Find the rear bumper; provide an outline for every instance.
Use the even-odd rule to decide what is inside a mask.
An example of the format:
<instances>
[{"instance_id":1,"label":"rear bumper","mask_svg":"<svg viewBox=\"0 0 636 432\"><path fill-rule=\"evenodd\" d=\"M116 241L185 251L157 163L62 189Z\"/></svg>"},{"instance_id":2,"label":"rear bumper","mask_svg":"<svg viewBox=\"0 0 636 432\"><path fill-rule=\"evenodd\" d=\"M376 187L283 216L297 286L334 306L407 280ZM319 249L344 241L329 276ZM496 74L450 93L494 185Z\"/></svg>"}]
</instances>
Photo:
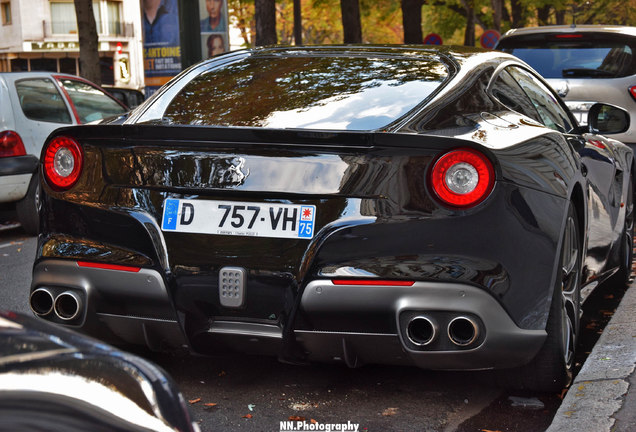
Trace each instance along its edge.
<instances>
[{"instance_id":1,"label":"rear bumper","mask_svg":"<svg viewBox=\"0 0 636 432\"><path fill-rule=\"evenodd\" d=\"M310 319L327 316L342 317L346 320L364 319L365 314L371 316L382 310L389 310L395 321L396 333L369 333L338 331L296 331L297 340L306 350L310 359L324 361L342 360L351 365L365 363L409 364L428 369L488 369L521 366L534 358L545 341L546 334L545 330L528 330L519 328L496 299L484 290L470 285L441 282L417 282L412 286L379 286L335 285L329 281L313 281L305 288L301 301L301 309ZM476 324L477 333L473 342L464 346L454 344L449 335L449 324L458 317L467 318ZM432 323L435 329L435 334L430 342L423 346L414 344L408 335L408 325L414 317L424 317Z\"/></svg>"},{"instance_id":2,"label":"rear bumper","mask_svg":"<svg viewBox=\"0 0 636 432\"><path fill-rule=\"evenodd\" d=\"M20 200L26 196L32 175L36 171L38 163L38 158L32 155L0 158L0 203L15 202Z\"/></svg>"},{"instance_id":3,"label":"rear bumper","mask_svg":"<svg viewBox=\"0 0 636 432\"><path fill-rule=\"evenodd\" d=\"M415 365L426 369L469 370L514 367L528 363L543 345L546 335L545 330L528 330L519 328L498 301L487 292L472 285L442 282L416 282L411 286L381 286L335 285L330 280L316 280L306 285L299 302L298 312L304 322L313 324L299 329L292 323L288 332L278 325L251 322L210 320L208 328L199 328L186 335L173 307L171 298L160 273L150 269L141 269L137 272L79 267L75 261L49 259L39 262L34 269L32 291L43 288L49 291L54 300L63 292L73 291L83 299L83 311L70 322L56 317L55 308L41 317L50 321L73 326L101 339L147 345L153 350L188 345L198 352L219 353L230 350L243 352L272 354L294 361L344 362L352 367L367 363ZM476 325L475 339L463 347L451 341L449 324L459 316ZM424 345L414 343L409 333L409 325L415 317L424 317L431 322L435 333L430 342ZM365 321L384 316L393 321L386 327L395 329L389 332L360 331Z\"/></svg>"},{"instance_id":4,"label":"rear bumper","mask_svg":"<svg viewBox=\"0 0 636 432\"><path fill-rule=\"evenodd\" d=\"M157 271L150 269L141 269L137 272L111 270L78 266L77 261L59 260L45 260L34 266L31 294L31 307L33 312L42 318L55 323L67 325L101 339L114 343L121 342L147 346L151 349L158 350L180 347L187 344L168 295L163 279ZM62 319L56 311L55 300L63 293L71 292L77 295L80 310L76 317L69 319ZM43 289L50 293L54 303L48 312L37 311L33 304L33 292L38 289Z\"/></svg>"}]
</instances>

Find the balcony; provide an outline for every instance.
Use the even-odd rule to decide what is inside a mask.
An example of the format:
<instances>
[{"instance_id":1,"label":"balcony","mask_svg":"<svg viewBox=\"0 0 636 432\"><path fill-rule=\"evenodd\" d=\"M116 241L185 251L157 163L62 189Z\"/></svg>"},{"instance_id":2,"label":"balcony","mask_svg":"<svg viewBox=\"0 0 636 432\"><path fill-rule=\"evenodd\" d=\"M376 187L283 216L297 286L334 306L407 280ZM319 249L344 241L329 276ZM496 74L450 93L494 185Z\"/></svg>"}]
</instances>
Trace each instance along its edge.
<instances>
[{"instance_id":1,"label":"balcony","mask_svg":"<svg viewBox=\"0 0 636 432\"><path fill-rule=\"evenodd\" d=\"M77 35L77 27L76 20L50 20L52 21L43 20L43 29L44 37L47 38L72 35ZM118 21L109 21L111 22L97 23L98 36L109 36L130 37L134 37L134 27L133 23L130 23Z\"/></svg>"}]
</instances>

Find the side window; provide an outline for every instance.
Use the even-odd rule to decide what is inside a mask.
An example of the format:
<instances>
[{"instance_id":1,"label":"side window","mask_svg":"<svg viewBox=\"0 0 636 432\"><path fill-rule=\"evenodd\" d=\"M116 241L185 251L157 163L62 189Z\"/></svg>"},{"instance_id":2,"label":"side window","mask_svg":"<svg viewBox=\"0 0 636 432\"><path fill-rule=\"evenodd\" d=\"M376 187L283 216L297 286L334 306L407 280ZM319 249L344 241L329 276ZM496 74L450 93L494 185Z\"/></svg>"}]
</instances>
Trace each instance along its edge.
<instances>
[{"instance_id":1,"label":"side window","mask_svg":"<svg viewBox=\"0 0 636 432\"><path fill-rule=\"evenodd\" d=\"M81 124L86 123L121 114L127 111L112 98L99 89L81 81L64 78L60 82L68 94L78 114Z\"/></svg>"},{"instance_id":2,"label":"side window","mask_svg":"<svg viewBox=\"0 0 636 432\"><path fill-rule=\"evenodd\" d=\"M72 122L70 114L64 101L62 96L52 81L46 78L38 78L36 79L24 79L16 82L15 85L22 110L25 116L32 120L56 123L71 124Z\"/></svg>"},{"instance_id":3,"label":"side window","mask_svg":"<svg viewBox=\"0 0 636 432\"><path fill-rule=\"evenodd\" d=\"M497 77L491 87L491 92L494 97L507 107L513 110L537 121L543 123L533 103L528 97L518 84L505 69Z\"/></svg>"},{"instance_id":4,"label":"side window","mask_svg":"<svg viewBox=\"0 0 636 432\"><path fill-rule=\"evenodd\" d=\"M528 72L518 67L510 67L507 69L533 103L541 119L543 124L552 129L565 133L569 132L574 128L566 112L560 105L551 91Z\"/></svg>"}]
</instances>

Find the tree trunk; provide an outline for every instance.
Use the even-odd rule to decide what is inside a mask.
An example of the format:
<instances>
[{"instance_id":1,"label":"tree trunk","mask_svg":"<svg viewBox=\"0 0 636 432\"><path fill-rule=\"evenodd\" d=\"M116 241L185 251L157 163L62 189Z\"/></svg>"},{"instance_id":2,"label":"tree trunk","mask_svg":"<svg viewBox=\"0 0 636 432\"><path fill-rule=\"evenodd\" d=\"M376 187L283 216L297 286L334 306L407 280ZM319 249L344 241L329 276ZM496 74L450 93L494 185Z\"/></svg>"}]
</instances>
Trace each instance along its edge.
<instances>
[{"instance_id":1,"label":"tree trunk","mask_svg":"<svg viewBox=\"0 0 636 432\"><path fill-rule=\"evenodd\" d=\"M274 45L277 43L276 24L276 17L275 0L255 0L255 25L256 29L255 42L256 46Z\"/></svg>"},{"instance_id":2,"label":"tree trunk","mask_svg":"<svg viewBox=\"0 0 636 432\"><path fill-rule=\"evenodd\" d=\"M296 46L302 46L302 23L301 4L301 0L293 0L294 24L294 42Z\"/></svg>"},{"instance_id":3,"label":"tree trunk","mask_svg":"<svg viewBox=\"0 0 636 432\"><path fill-rule=\"evenodd\" d=\"M540 26L548 25L549 16L550 14L551 6L547 5L536 9L538 10L537 11L538 22Z\"/></svg>"},{"instance_id":4,"label":"tree trunk","mask_svg":"<svg viewBox=\"0 0 636 432\"><path fill-rule=\"evenodd\" d=\"M524 27L523 10L523 6L520 0L510 0L512 20L511 21L511 28L517 28Z\"/></svg>"},{"instance_id":5,"label":"tree trunk","mask_svg":"<svg viewBox=\"0 0 636 432\"><path fill-rule=\"evenodd\" d=\"M423 0L401 0L402 17L403 21L404 39L404 44L423 44L422 21L422 12Z\"/></svg>"},{"instance_id":6,"label":"tree trunk","mask_svg":"<svg viewBox=\"0 0 636 432\"><path fill-rule=\"evenodd\" d=\"M97 28L94 16L92 0L74 0L77 23L80 51L79 59L80 61L80 75L85 78L97 84L101 85L101 73L99 61Z\"/></svg>"},{"instance_id":7,"label":"tree trunk","mask_svg":"<svg viewBox=\"0 0 636 432\"><path fill-rule=\"evenodd\" d=\"M502 12L503 6L503 0L491 0L491 4L493 9L493 29L499 32L501 31Z\"/></svg>"},{"instance_id":8,"label":"tree trunk","mask_svg":"<svg viewBox=\"0 0 636 432\"><path fill-rule=\"evenodd\" d=\"M474 0L467 0L465 6L467 14L467 20L465 32L464 45L467 46L475 46L475 22L476 20L474 6Z\"/></svg>"},{"instance_id":9,"label":"tree trunk","mask_svg":"<svg viewBox=\"0 0 636 432\"><path fill-rule=\"evenodd\" d=\"M359 4L359 0L341 0L340 4L341 6L342 21L344 34L344 43L362 43L362 35L360 13Z\"/></svg>"}]
</instances>

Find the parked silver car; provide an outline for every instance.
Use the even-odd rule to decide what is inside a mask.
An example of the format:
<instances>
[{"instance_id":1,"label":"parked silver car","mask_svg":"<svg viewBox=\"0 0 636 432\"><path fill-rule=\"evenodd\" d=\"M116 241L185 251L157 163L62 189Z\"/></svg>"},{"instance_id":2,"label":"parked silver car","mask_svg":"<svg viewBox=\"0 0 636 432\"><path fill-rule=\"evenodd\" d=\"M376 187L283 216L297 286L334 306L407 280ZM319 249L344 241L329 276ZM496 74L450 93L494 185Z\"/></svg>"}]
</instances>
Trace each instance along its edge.
<instances>
[{"instance_id":1,"label":"parked silver car","mask_svg":"<svg viewBox=\"0 0 636 432\"><path fill-rule=\"evenodd\" d=\"M39 224L38 213L39 180L37 174L38 161L42 146L48 135L54 130L60 127L86 123L125 113L129 109L98 86L84 79L70 75L46 72L17 72L15 73L0 73L0 210L16 210L19 221L28 234L37 234Z\"/></svg>"},{"instance_id":2,"label":"parked silver car","mask_svg":"<svg viewBox=\"0 0 636 432\"><path fill-rule=\"evenodd\" d=\"M509 31L500 39L496 48L514 55L528 63L543 76L564 100L581 124L585 124L590 107L597 101L621 107L630 113L630 128L625 132L610 136L636 148L636 27L593 25L578 25L576 26L550 26L514 29Z\"/></svg>"}]
</instances>

